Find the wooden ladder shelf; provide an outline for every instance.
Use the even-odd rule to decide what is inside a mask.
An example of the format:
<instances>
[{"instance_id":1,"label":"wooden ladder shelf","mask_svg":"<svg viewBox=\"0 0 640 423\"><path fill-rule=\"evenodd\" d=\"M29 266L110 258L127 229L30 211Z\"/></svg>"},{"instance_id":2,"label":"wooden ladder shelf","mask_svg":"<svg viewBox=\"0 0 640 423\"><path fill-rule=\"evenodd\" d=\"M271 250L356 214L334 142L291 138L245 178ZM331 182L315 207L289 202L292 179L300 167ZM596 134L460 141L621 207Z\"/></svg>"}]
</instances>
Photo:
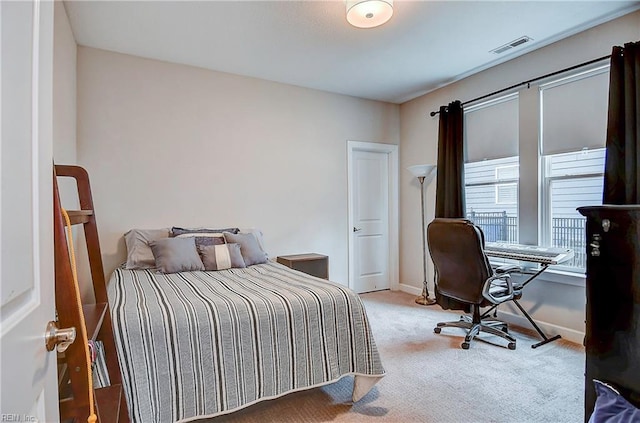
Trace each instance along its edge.
<instances>
[{"instance_id":1,"label":"wooden ladder shelf","mask_svg":"<svg viewBox=\"0 0 640 423\"><path fill-rule=\"evenodd\" d=\"M111 385L94 391L95 412L100 423L129 422L128 408L121 382L121 376L114 339L101 253L88 173L80 166L54 165L54 236L56 303L58 327L64 328L75 327L77 332L76 340L62 353L58 355L58 384L60 396L60 417L62 421L86 422L89 416L89 382L87 357L80 330L82 323L80 312L84 317L88 339L102 342L104 346L105 359ZM58 177L70 177L76 180L80 210L67 212L71 225L81 225L84 231L94 293L94 302L83 303L80 311L77 305L81 303L75 284L65 228L66 224L62 211L57 182Z\"/></svg>"}]
</instances>

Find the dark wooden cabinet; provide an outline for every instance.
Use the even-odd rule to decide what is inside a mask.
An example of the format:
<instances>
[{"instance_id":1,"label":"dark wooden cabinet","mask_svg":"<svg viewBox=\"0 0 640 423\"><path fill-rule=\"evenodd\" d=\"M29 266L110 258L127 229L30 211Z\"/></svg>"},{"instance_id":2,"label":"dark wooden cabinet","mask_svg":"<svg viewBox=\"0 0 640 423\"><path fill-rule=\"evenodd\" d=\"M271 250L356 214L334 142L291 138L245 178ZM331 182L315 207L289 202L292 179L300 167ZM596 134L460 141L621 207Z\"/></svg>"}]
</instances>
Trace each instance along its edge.
<instances>
[{"instance_id":1,"label":"dark wooden cabinet","mask_svg":"<svg viewBox=\"0 0 640 423\"><path fill-rule=\"evenodd\" d=\"M277 262L291 268L308 274L314 276L325 279L328 279L328 256L314 253L308 253L304 254L277 256Z\"/></svg>"},{"instance_id":2,"label":"dark wooden cabinet","mask_svg":"<svg viewBox=\"0 0 640 423\"><path fill-rule=\"evenodd\" d=\"M626 399L640 407L640 206L595 206L579 208L579 212L587 218L586 230L587 236L586 313L585 349L586 355L585 390L585 422L593 412L596 396L593 384L594 379L609 383L616 387Z\"/></svg>"}]
</instances>

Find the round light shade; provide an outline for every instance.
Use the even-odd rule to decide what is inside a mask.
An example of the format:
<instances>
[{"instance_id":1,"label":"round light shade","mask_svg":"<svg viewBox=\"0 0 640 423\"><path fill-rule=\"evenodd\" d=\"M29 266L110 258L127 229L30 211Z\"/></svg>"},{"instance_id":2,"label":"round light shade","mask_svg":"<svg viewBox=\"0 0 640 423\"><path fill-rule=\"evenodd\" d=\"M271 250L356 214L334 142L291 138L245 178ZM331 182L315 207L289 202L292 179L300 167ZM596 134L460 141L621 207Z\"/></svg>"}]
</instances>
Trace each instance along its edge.
<instances>
[{"instance_id":1,"label":"round light shade","mask_svg":"<svg viewBox=\"0 0 640 423\"><path fill-rule=\"evenodd\" d=\"M393 0L346 0L347 17L347 21L352 25L359 28L372 28L384 24L390 19L393 14Z\"/></svg>"},{"instance_id":2,"label":"round light shade","mask_svg":"<svg viewBox=\"0 0 640 423\"><path fill-rule=\"evenodd\" d=\"M424 164L426 165L415 165L407 167L407 171L408 170L412 173L414 177L426 177L430 175L435 169L437 165L428 165Z\"/></svg>"}]
</instances>

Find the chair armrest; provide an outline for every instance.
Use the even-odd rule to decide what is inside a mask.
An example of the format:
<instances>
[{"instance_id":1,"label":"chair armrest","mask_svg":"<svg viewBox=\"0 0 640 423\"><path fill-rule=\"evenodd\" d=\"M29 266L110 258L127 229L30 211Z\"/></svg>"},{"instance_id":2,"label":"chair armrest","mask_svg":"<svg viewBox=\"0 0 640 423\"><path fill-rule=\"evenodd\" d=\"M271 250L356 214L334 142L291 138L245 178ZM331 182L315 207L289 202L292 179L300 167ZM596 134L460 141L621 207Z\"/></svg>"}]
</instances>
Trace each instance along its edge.
<instances>
[{"instance_id":1,"label":"chair armrest","mask_svg":"<svg viewBox=\"0 0 640 423\"><path fill-rule=\"evenodd\" d=\"M499 274L510 273L522 273L522 269L520 266L513 264L505 264L494 269L495 273Z\"/></svg>"},{"instance_id":2,"label":"chair armrest","mask_svg":"<svg viewBox=\"0 0 640 423\"><path fill-rule=\"evenodd\" d=\"M494 304L499 304L503 302L508 301L514 298L515 293L511 278L507 272L502 274L496 274L486 280L485 285L484 283L482 294L484 298Z\"/></svg>"}]
</instances>

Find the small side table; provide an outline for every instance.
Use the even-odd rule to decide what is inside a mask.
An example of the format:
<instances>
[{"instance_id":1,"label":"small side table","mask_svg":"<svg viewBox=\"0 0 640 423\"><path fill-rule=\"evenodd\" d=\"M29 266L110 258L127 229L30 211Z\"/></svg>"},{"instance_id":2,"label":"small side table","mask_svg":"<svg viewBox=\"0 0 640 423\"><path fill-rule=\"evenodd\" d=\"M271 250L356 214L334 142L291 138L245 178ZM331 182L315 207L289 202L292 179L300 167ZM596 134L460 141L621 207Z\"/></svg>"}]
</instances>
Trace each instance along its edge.
<instances>
[{"instance_id":1,"label":"small side table","mask_svg":"<svg viewBox=\"0 0 640 423\"><path fill-rule=\"evenodd\" d=\"M305 253L307 254L302 254L279 256L277 258L277 262L291 268L319 278L328 279L328 256L314 253Z\"/></svg>"}]
</instances>

